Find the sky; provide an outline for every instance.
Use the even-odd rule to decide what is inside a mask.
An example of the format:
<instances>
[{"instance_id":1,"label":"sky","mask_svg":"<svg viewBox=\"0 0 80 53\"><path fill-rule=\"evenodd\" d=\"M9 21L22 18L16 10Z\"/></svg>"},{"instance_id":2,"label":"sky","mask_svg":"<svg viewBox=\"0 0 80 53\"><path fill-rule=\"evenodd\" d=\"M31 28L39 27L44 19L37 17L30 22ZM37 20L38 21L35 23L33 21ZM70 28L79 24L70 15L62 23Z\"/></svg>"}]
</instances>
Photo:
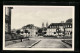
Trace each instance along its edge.
<instances>
[{"instance_id":1,"label":"sky","mask_svg":"<svg viewBox=\"0 0 80 53\"><path fill-rule=\"evenodd\" d=\"M48 24L55 23L61 23L59 22L64 21L65 23L66 20L74 17L73 15L74 11L74 7L72 6L13 6L11 17L11 29L17 29L21 28L21 27L26 25L29 24L33 24L38 27L42 27L42 23L46 24L48 21Z\"/></svg>"}]
</instances>

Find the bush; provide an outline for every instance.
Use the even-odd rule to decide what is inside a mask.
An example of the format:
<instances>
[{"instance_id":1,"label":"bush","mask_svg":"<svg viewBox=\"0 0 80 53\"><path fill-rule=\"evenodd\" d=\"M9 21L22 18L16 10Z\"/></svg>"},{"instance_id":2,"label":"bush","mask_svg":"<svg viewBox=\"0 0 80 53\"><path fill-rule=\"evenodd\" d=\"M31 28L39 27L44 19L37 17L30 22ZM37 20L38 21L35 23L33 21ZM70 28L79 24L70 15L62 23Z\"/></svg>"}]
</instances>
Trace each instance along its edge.
<instances>
[{"instance_id":1,"label":"bush","mask_svg":"<svg viewBox=\"0 0 80 53\"><path fill-rule=\"evenodd\" d=\"M11 34L12 40L17 39L17 38L16 34L13 33Z\"/></svg>"},{"instance_id":2,"label":"bush","mask_svg":"<svg viewBox=\"0 0 80 53\"><path fill-rule=\"evenodd\" d=\"M10 34L5 34L5 38L6 42L7 40L11 40L12 38Z\"/></svg>"},{"instance_id":3,"label":"bush","mask_svg":"<svg viewBox=\"0 0 80 53\"><path fill-rule=\"evenodd\" d=\"M22 31L19 30L17 30L16 33L18 34Z\"/></svg>"},{"instance_id":4,"label":"bush","mask_svg":"<svg viewBox=\"0 0 80 53\"><path fill-rule=\"evenodd\" d=\"M25 37L22 35L18 38L23 39Z\"/></svg>"}]
</instances>

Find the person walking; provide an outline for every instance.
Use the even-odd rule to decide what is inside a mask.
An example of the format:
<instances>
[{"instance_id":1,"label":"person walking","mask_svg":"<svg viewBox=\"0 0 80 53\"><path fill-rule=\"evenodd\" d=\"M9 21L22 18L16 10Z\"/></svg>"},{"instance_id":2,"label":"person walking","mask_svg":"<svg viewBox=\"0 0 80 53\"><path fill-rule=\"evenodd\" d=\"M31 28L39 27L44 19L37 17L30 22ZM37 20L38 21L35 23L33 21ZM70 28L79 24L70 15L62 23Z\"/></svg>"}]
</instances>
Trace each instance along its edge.
<instances>
[{"instance_id":1,"label":"person walking","mask_svg":"<svg viewBox=\"0 0 80 53\"><path fill-rule=\"evenodd\" d=\"M22 31L20 35L21 43L23 41L24 35Z\"/></svg>"}]
</instances>

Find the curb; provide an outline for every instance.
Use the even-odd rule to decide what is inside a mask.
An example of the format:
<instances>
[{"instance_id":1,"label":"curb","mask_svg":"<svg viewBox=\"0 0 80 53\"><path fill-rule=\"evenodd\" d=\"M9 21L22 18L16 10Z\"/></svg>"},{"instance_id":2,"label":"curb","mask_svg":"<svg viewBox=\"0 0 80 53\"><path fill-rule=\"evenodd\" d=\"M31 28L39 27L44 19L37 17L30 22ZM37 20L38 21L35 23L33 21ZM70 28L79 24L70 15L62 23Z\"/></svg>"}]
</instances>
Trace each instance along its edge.
<instances>
[{"instance_id":1,"label":"curb","mask_svg":"<svg viewBox=\"0 0 80 53\"><path fill-rule=\"evenodd\" d=\"M42 40L38 40L38 41L34 43L30 46L27 47L30 48L31 48L35 45L41 41Z\"/></svg>"},{"instance_id":2,"label":"curb","mask_svg":"<svg viewBox=\"0 0 80 53\"><path fill-rule=\"evenodd\" d=\"M67 44L72 47L72 44L68 43L69 42L61 41Z\"/></svg>"}]
</instances>

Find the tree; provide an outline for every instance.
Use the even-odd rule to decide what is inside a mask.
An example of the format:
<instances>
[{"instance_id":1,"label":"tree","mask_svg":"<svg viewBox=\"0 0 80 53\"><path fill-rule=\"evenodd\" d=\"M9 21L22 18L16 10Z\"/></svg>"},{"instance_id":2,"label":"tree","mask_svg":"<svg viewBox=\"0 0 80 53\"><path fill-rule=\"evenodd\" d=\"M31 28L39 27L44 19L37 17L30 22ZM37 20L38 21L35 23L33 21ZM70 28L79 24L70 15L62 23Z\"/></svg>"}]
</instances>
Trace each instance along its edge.
<instances>
[{"instance_id":1,"label":"tree","mask_svg":"<svg viewBox=\"0 0 80 53\"><path fill-rule=\"evenodd\" d=\"M27 38L27 34L29 34L31 33L27 30L25 30L26 36ZM29 41L29 37L28 35L28 39Z\"/></svg>"},{"instance_id":2,"label":"tree","mask_svg":"<svg viewBox=\"0 0 80 53\"><path fill-rule=\"evenodd\" d=\"M58 34L58 36L61 31L60 28L57 28L56 31Z\"/></svg>"},{"instance_id":3,"label":"tree","mask_svg":"<svg viewBox=\"0 0 80 53\"><path fill-rule=\"evenodd\" d=\"M25 32L21 31L22 34Z\"/></svg>"},{"instance_id":4,"label":"tree","mask_svg":"<svg viewBox=\"0 0 80 53\"><path fill-rule=\"evenodd\" d=\"M44 31L46 31L48 29L45 27L41 29Z\"/></svg>"},{"instance_id":5,"label":"tree","mask_svg":"<svg viewBox=\"0 0 80 53\"><path fill-rule=\"evenodd\" d=\"M39 28L38 33L42 33L42 29L40 29Z\"/></svg>"},{"instance_id":6,"label":"tree","mask_svg":"<svg viewBox=\"0 0 80 53\"><path fill-rule=\"evenodd\" d=\"M16 33L19 34L20 34L20 30L17 30Z\"/></svg>"},{"instance_id":7,"label":"tree","mask_svg":"<svg viewBox=\"0 0 80 53\"><path fill-rule=\"evenodd\" d=\"M21 31L21 36L20 34L21 43L23 38L24 38L23 33L23 32L24 31Z\"/></svg>"},{"instance_id":8,"label":"tree","mask_svg":"<svg viewBox=\"0 0 80 53\"><path fill-rule=\"evenodd\" d=\"M68 19L67 21L66 19L66 23L72 23L72 19Z\"/></svg>"},{"instance_id":9,"label":"tree","mask_svg":"<svg viewBox=\"0 0 80 53\"><path fill-rule=\"evenodd\" d=\"M20 34L23 34L23 31L17 30L16 33L18 34L22 33ZM23 36L21 35L18 37L21 39L21 43L22 41Z\"/></svg>"},{"instance_id":10,"label":"tree","mask_svg":"<svg viewBox=\"0 0 80 53\"><path fill-rule=\"evenodd\" d=\"M41 33L44 34L42 35L46 34L46 31Z\"/></svg>"},{"instance_id":11,"label":"tree","mask_svg":"<svg viewBox=\"0 0 80 53\"><path fill-rule=\"evenodd\" d=\"M28 33L28 30L25 30L25 33Z\"/></svg>"},{"instance_id":12,"label":"tree","mask_svg":"<svg viewBox=\"0 0 80 53\"><path fill-rule=\"evenodd\" d=\"M42 35L42 29L39 29L38 31L38 35Z\"/></svg>"},{"instance_id":13,"label":"tree","mask_svg":"<svg viewBox=\"0 0 80 53\"><path fill-rule=\"evenodd\" d=\"M27 37L28 30L25 30L26 36Z\"/></svg>"},{"instance_id":14,"label":"tree","mask_svg":"<svg viewBox=\"0 0 80 53\"><path fill-rule=\"evenodd\" d=\"M29 24L25 27L27 27L30 28L31 30L34 25L32 24Z\"/></svg>"}]
</instances>

